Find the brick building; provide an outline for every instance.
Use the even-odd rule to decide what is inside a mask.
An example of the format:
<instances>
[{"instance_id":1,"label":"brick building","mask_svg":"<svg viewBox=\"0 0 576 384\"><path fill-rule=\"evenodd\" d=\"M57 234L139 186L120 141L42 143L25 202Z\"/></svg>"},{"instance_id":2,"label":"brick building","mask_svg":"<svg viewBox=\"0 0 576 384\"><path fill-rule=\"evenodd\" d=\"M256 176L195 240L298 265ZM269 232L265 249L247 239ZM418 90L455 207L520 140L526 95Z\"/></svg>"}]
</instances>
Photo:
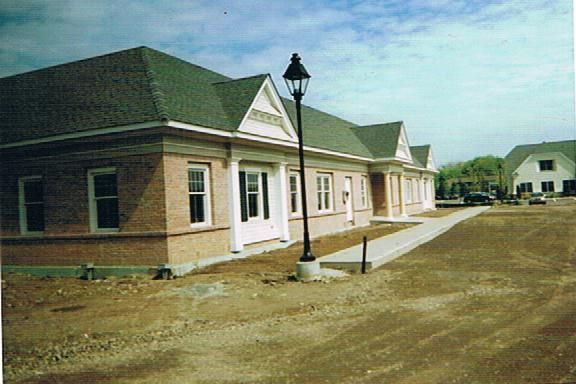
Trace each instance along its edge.
<instances>
[{"instance_id":1,"label":"brick building","mask_svg":"<svg viewBox=\"0 0 576 384\"><path fill-rule=\"evenodd\" d=\"M191 265L203 258L237 252L252 244L299 239L302 231L295 114L293 102L280 97L269 75L232 79L157 51L141 47L0 79L0 121L2 164L0 205L2 265L76 266L82 263L122 266ZM304 106L303 115L310 229L313 236L368 224L373 214L394 217L434 209L433 177L436 172L430 146L410 147L403 122L362 127L329 114Z\"/></svg>"}]
</instances>

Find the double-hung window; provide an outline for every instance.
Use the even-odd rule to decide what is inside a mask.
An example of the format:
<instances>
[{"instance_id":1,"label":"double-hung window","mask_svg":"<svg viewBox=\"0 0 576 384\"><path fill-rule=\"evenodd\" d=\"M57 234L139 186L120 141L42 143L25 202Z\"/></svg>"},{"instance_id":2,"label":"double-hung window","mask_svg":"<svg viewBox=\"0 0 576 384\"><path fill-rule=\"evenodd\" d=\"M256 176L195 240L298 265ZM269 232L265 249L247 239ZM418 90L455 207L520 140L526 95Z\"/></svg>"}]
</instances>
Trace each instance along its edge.
<instances>
[{"instance_id":1,"label":"double-hung window","mask_svg":"<svg viewBox=\"0 0 576 384\"><path fill-rule=\"evenodd\" d=\"M413 198L412 191L412 183L411 179L406 179L404 183L405 187L405 191L404 196L405 194L405 199L406 203L412 203L412 196Z\"/></svg>"},{"instance_id":2,"label":"double-hung window","mask_svg":"<svg viewBox=\"0 0 576 384\"><path fill-rule=\"evenodd\" d=\"M190 222L192 226L208 225L210 222L210 206L209 183L209 169L207 165L201 164L190 164L188 170L189 194Z\"/></svg>"},{"instance_id":3,"label":"double-hung window","mask_svg":"<svg viewBox=\"0 0 576 384\"><path fill-rule=\"evenodd\" d=\"M554 181L542 181L541 184L541 188L542 192L554 192L555 190L554 185Z\"/></svg>"},{"instance_id":4,"label":"double-hung window","mask_svg":"<svg viewBox=\"0 0 576 384\"><path fill-rule=\"evenodd\" d=\"M90 210L90 223L92 231L118 231L119 227L119 215L117 185L117 176L115 168L102 168L88 171L89 206Z\"/></svg>"},{"instance_id":5,"label":"double-hung window","mask_svg":"<svg viewBox=\"0 0 576 384\"><path fill-rule=\"evenodd\" d=\"M542 171L553 171L554 169L554 160L541 160L537 163L539 163L539 170Z\"/></svg>"},{"instance_id":6,"label":"double-hung window","mask_svg":"<svg viewBox=\"0 0 576 384\"><path fill-rule=\"evenodd\" d=\"M239 172L240 186L241 220L244 222L260 219L266 220L270 219L269 195L268 188L268 173L264 172L247 170Z\"/></svg>"},{"instance_id":7,"label":"double-hung window","mask_svg":"<svg viewBox=\"0 0 576 384\"><path fill-rule=\"evenodd\" d=\"M363 175L361 177L360 183L361 201L363 209L368 207L368 197L367 176Z\"/></svg>"},{"instance_id":8,"label":"double-hung window","mask_svg":"<svg viewBox=\"0 0 576 384\"><path fill-rule=\"evenodd\" d=\"M291 172L289 176L289 184L290 202L290 206L291 214L295 215L300 212L300 206L301 202L300 197L300 182L299 173L295 172Z\"/></svg>"},{"instance_id":9,"label":"double-hung window","mask_svg":"<svg viewBox=\"0 0 576 384\"><path fill-rule=\"evenodd\" d=\"M332 192L332 178L331 174L317 174L317 187L318 211L328 211L332 210L332 203L333 199Z\"/></svg>"},{"instance_id":10,"label":"double-hung window","mask_svg":"<svg viewBox=\"0 0 576 384\"><path fill-rule=\"evenodd\" d=\"M32 176L28 177L19 178L19 200L20 222L21 234L41 234L44 230L44 204L43 181L41 176Z\"/></svg>"},{"instance_id":11,"label":"double-hung window","mask_svg":"<svg viewBox=\"0 0 576 384\"><path fill-rule=\"evenodd\" d=\"M259 173L247 172L246 175L247 197L248 207L248 218L254 218L259 217L260 196L260 192Z\"/></svg>"},{"instance_id":12,"label":"double-hung window","mask_svg":"<svg viewBox=\"0 0 576 384\"><path fill-rule=\"evenodd\" d=\"M531 182L526 182L528 183L522 183L518 184L518 188L520 193L532 193L533 191L533 187Z\"/></svg>"}]
</instances>

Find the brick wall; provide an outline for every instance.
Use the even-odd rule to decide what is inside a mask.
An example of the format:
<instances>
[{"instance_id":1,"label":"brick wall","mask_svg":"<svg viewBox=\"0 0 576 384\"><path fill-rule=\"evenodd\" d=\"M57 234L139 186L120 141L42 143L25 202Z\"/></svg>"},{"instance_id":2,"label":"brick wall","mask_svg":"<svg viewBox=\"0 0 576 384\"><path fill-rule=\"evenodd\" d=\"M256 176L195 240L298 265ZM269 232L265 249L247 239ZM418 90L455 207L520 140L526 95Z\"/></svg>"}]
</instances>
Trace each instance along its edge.
<instances>
[{"instance_id":1,"label":"brick wall","mask_svg":"<svg viewBox=\"0 0 576 384\"><path fill-rule=\"evenodd\" d=\"M226 159L168 153L164 157L167 218L169 259L171 263L178 264L196 261L201 258L227 254L230 250L228 191L228 173ZM191 228L190 217L188 187L188 167L190 163L196 163L208 165L210 179L211 221L210 226Z\"/></svg>"},{"instance_id":2,"label":"brick wall","mask_svg":"<svg viewBox=\"0 0 576 384\"><path fill-rule=\"evenodd\" d=\"M167 262L167 250L165 237L132 237L128 238L115 236L111 236L107 238L46 239L30 240L8 240L3 242L2 263L6 265L67 265L76 266L88 262L93 262L99 265L148 265L153 266Z\"/></svg>"},{"instance_id":3,"label":"brick wall","mask_svg":"<svg viewBox=\"0 0 576 384\"><path fill-rule=\"evenodd\" d=\"M210 184L211 188L210 193L211 201L212 225L219 226L229 226L228 197L228 179L227 168L225 159L166 153L163 160L165 175L167 228L169 232L175 232L185 231L190 229L190 218L188 184L188 164L195 163L205 164L209 166Z\"/></svg>"},{"instance_id":4,"label":"brick wall","mask_svg":"<svg viewBox=\"0 0 576 384\"><path fill-rule=\"evenodd\" d=\"M68 162L66 156L44 160L28 160L5 167L2 176L2 255L4 264L63 265L77 265L83 262L95 262L103 264L135 265L154 264L167 261L166 228L162 154L152 154L118 157L106 159L85 157ZM117 171L118 197L120 217L119 232L105 235L91 233L88 196L88 174L89 169L115 167ZM42 236L20 236L18 205L18 177L38 175L43 177L44 193L45 230Z\"/></svg>"}]
</instances>

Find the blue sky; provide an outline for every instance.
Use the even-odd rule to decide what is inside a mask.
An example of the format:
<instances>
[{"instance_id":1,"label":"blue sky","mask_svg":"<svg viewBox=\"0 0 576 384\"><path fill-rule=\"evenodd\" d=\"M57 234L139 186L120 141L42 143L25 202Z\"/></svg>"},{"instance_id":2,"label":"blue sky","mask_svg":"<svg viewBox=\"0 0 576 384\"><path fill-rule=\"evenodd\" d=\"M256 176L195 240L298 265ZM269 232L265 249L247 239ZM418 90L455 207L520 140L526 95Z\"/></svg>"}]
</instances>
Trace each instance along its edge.
<instances>
[{"instance_id":1,"label":"blue sky","mask_svg":"<svg viewBox=\"0 0 576 384\"><path fill-rule=\"evenodd\" d=\"M503 156L516 145L560 140L575 139L572 0L398 0L364 1L326 0L258 1L188 0L0 0L0 77L136 46L146 45L232 77L242 77L262 73L271 73L280 93L287 96L281 76L293 52L299 52L312 78L304 103L359 124L371 124L402 120L406 124L411 145L432 144L436 159L441 164L488 154Z\"/></svg>"}]
</instances>

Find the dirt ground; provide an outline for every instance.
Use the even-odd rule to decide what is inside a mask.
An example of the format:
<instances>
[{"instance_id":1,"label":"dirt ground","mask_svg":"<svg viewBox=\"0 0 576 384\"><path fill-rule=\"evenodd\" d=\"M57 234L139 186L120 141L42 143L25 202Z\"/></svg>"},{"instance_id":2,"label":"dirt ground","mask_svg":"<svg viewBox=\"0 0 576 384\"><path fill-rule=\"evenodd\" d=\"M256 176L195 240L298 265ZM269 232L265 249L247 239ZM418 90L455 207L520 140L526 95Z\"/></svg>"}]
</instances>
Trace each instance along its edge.
<instances>
[{"instance_id":1,"label":"dirt ground","mask_svg":"<svg viewBox=\"0 0 576 384\"><path fill-rule=\"evenodd\" d=\"M367 274L313 283L299 283L289 279L300 251L298 247L211 267L175 280L151 280L146 276L90 281L5 275L2 289L4 381L16 383L440 383L576 383L576 200L564 200L544 206L494 207L482 215L459 224L436 239ZM399 228L393 225L316 240L312 249L319 256L349 242L358 242L368 230L369 239Z\"/></svg>"}]
</instances>

